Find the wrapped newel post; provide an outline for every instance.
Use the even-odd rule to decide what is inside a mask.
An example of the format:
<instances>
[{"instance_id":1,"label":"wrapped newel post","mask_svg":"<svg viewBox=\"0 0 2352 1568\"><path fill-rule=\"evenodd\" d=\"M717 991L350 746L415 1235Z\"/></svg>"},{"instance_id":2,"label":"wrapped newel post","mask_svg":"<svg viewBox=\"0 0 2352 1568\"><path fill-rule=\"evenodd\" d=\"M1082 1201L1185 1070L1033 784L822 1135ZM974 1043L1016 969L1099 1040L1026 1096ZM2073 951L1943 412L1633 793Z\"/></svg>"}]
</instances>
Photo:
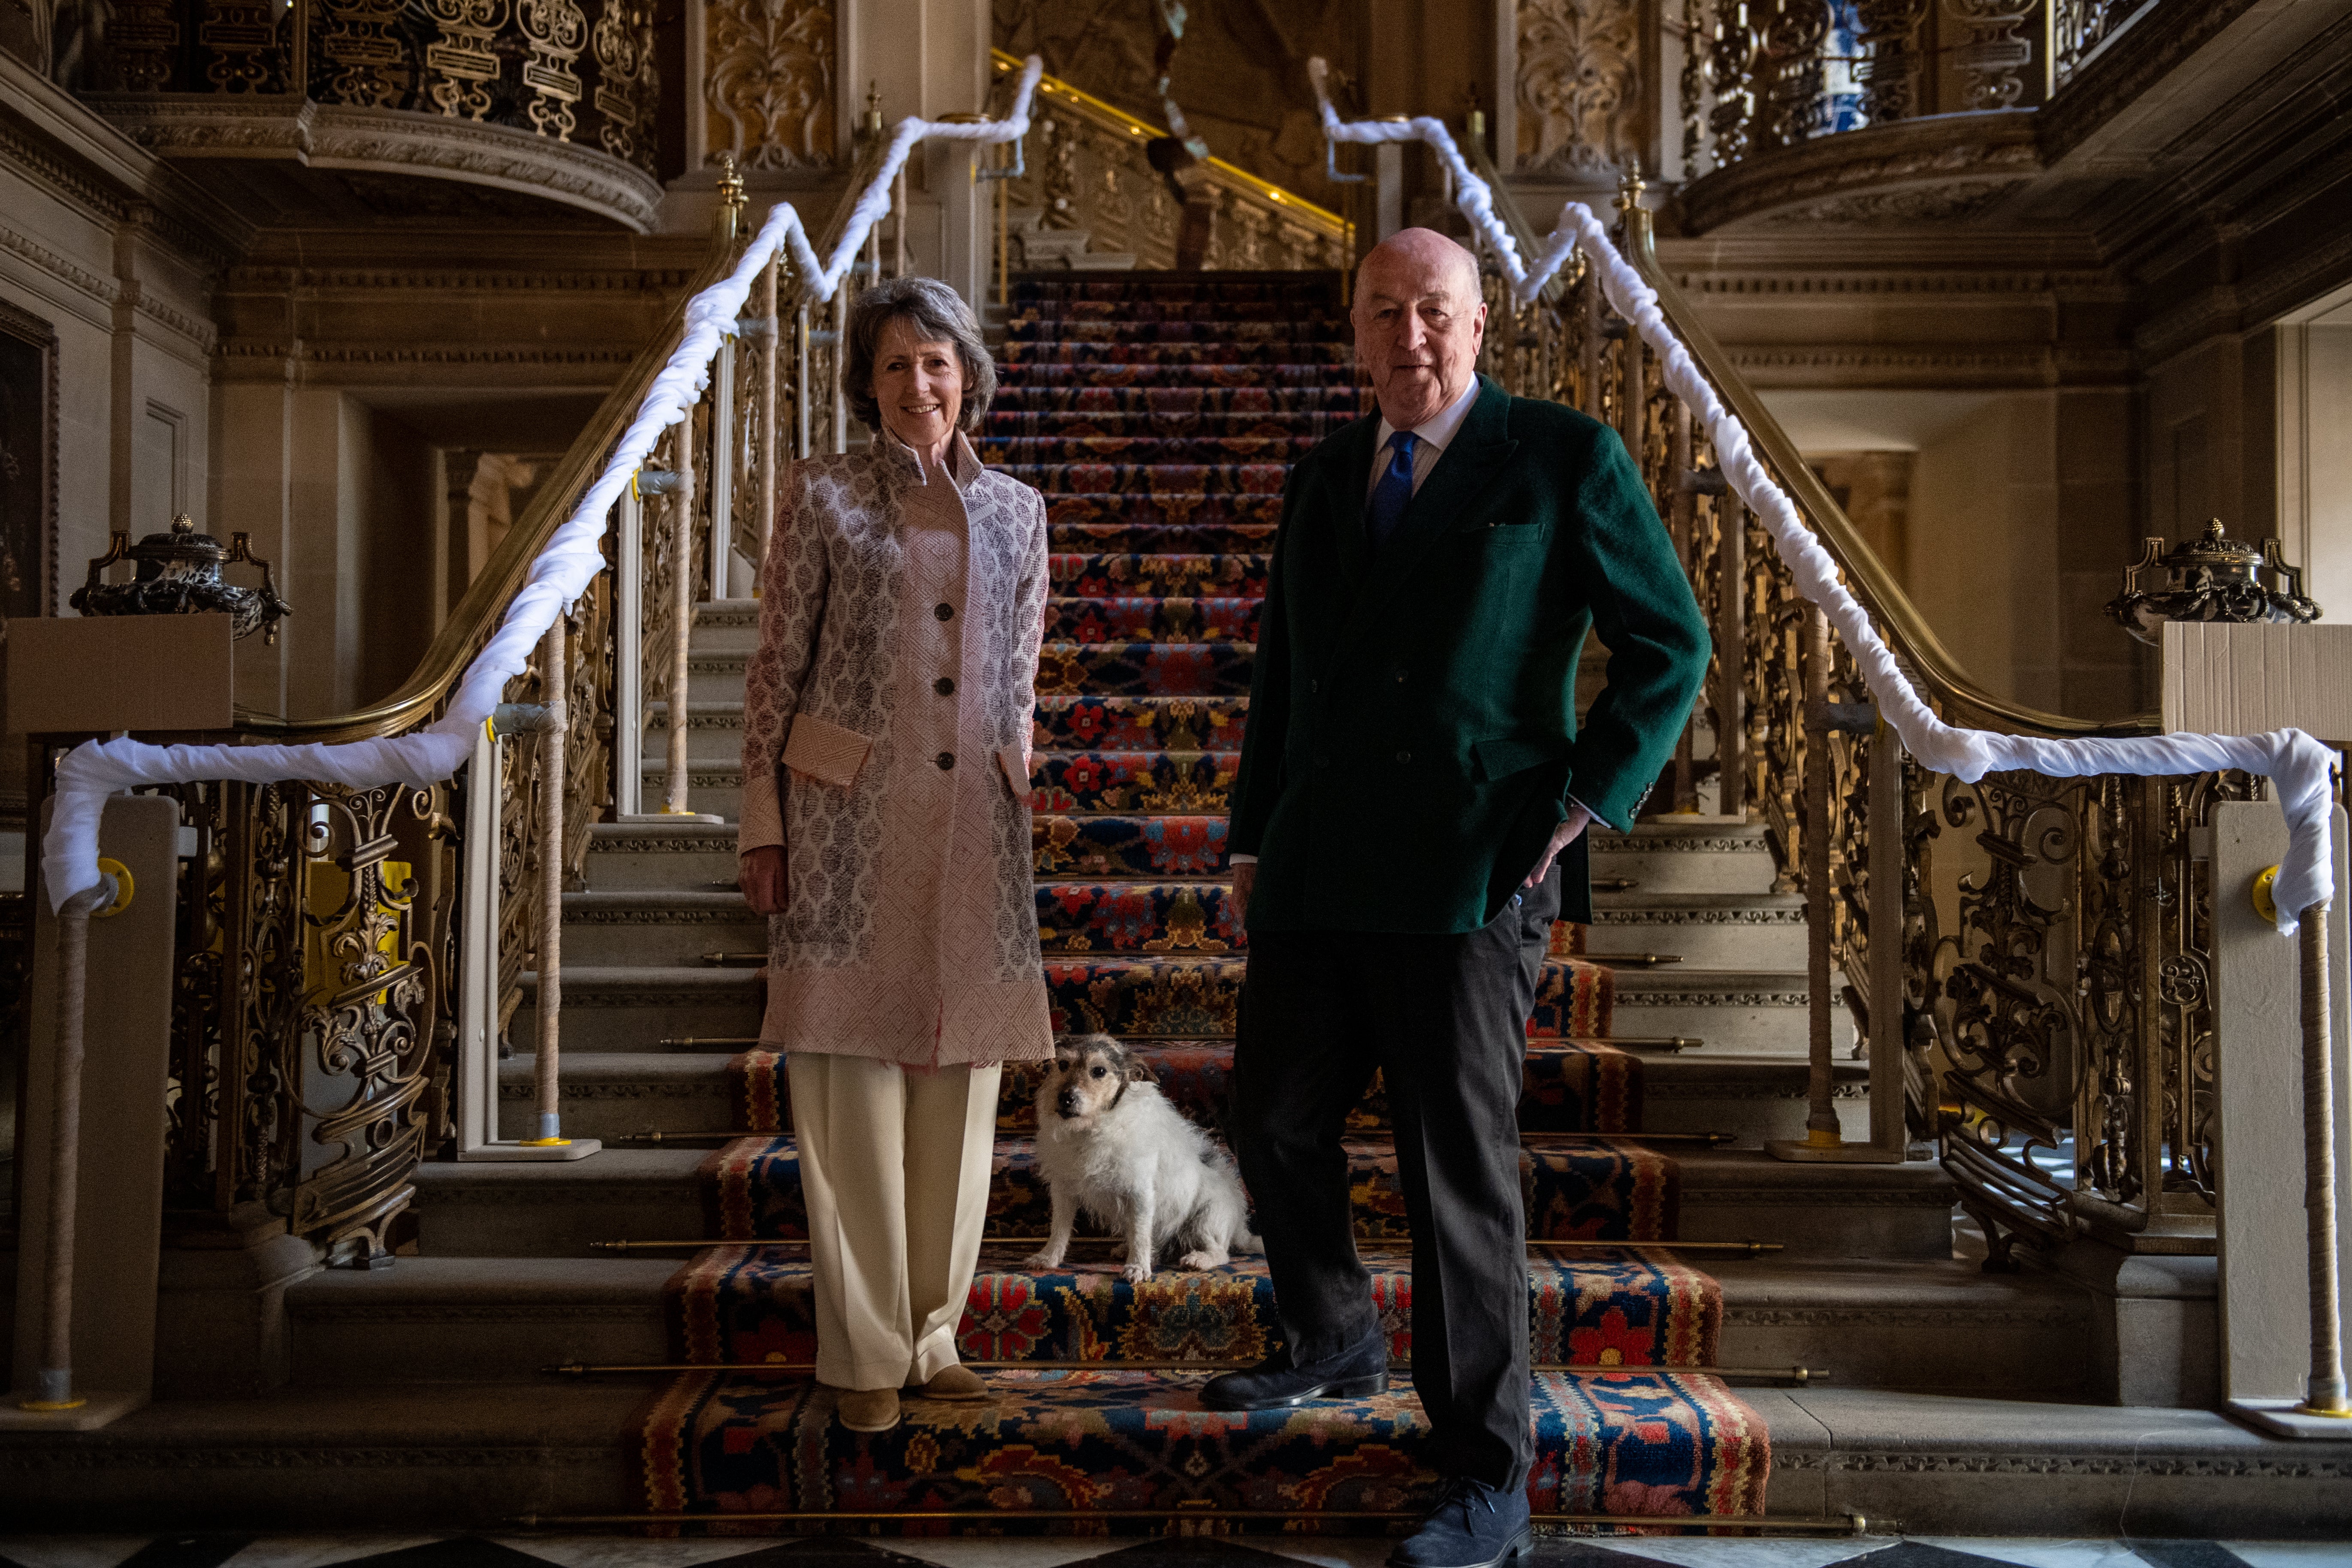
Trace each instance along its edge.
<instances>
[{"instance_id":1,"label":"wrapped newel post","mask_svg":"<svg viewBox=\"0 0 2352 1568\"><path fill-rule=\"evenodd\" d=\"M121 797L108 802L100 831L102 879L51 915L46 896L35 899L34 1011L23 1145L17 1150L23 1187L10 1398L0 1404L0 1430L75 1431L100 1428L148 1403L152 1389L163 1164L163 1104L168 1078L173 981L173 897L179 803L163 797Z\"/></svg>"}]
</instances>

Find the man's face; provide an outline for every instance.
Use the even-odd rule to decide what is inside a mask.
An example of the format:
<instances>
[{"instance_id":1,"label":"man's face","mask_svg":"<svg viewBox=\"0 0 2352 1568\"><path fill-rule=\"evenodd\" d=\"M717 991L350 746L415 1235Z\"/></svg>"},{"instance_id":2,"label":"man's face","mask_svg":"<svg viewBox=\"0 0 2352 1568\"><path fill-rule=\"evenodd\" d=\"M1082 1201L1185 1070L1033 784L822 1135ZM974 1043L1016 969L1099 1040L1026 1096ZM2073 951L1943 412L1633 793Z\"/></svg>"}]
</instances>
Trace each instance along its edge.
<instances>
[{"instance_id":1,"label":"man's face","mask_svg":"<svg viewBox=\"0 0 2352 1568\"><path fill-rule=\"evenodd\" d=\"M1352 310L1358 363L1369 376L1382 415L1394 428L1410 429L1427 421L1456 400L1472 383L1487 311L1477 292L1475 266L1458 245L1428 230L1408 230L1391 237L1368 256L1360 270Z\"/></svg>"}]
</instances>

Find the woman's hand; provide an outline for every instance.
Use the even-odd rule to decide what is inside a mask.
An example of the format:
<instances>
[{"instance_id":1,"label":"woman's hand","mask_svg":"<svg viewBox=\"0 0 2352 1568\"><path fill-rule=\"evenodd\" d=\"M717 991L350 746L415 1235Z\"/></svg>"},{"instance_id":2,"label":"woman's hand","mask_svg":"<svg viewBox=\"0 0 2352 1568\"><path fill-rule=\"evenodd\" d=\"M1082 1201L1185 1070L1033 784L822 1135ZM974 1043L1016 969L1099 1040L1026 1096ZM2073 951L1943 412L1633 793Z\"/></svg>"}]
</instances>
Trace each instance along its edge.
<instances>
[{"instance_id":1,"label":"woman's hand","mask_svg":"<svg viewBox=\"0 0 2352 1568\"><path fill-rule=\"evenodd\" d=\"M755 847L739 856L739 887L754 912L765 917L782 913L787 900L788 883L785 848L780 845Z\"/></svg>"}]
</instances>

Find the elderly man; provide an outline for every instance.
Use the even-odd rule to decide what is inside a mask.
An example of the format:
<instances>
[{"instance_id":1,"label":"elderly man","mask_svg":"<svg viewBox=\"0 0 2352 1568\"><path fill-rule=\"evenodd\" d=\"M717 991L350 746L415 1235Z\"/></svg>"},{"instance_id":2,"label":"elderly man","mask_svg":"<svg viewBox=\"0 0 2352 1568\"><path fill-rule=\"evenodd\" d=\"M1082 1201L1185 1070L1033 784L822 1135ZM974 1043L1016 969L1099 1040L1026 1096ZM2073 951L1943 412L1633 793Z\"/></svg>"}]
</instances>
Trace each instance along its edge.
<instances>
[{"instance_id":1,"label":"elderly man","mask_svg":"<svg viewBox=\"0 0 2352 1568\"><path fill-rule=\"evenodd\" d=\"M1529 1309L1517 1122L1525 1036L1551 922L1591 918L1583 829L1595 817L1624 831L1669 752L1704 677L1707 630L1633 461L1611 429L1560 405L1515 398L1473 371L1486 320L1474 256L1434 231L1406 229L1362 261L1353 309L1357 356L1380 408L1321 443L1292 470L1259 634L1251 707L1230 828L1235 892L1251 942L1235 1068L1236 1145L1261 1222L1285 1342L1261 1366L1213 1379L1202 1397L1217 1409L1260 1409L1384 1388L1386 1347L1352 1236L1343 1123L1377 1067L1384 1073L1412 1237L1412 1374L1449 1486L1427 1520L1390 1560L1402 1568L1486 1568L1528 1548ZM1607 685L1578 726L1573 696L1588 627L1611 649Z\"/></svg>"}]
</instances>

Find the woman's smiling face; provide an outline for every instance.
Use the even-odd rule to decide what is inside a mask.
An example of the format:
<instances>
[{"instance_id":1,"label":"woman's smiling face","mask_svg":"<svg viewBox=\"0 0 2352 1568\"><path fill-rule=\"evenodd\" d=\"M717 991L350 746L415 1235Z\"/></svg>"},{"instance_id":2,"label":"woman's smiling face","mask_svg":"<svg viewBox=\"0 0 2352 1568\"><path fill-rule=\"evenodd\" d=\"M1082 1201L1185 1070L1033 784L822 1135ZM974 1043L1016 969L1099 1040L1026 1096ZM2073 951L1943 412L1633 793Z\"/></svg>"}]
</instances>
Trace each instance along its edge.
<instances>
[{"instance_id":1,"label":"woman's smiling face","mask_svg":"<svg viewBox=\"0 0 2352 1568\"><path fill-rule=\"evenodd\" d=\"M911 321L902 314L886 322L877 351L872 380L874 394L884 426L893 437L919 453L940 453L955 429L963 395L964 372L955 343L945 339L920 341Z\"/></svg>"}]
</instances>

